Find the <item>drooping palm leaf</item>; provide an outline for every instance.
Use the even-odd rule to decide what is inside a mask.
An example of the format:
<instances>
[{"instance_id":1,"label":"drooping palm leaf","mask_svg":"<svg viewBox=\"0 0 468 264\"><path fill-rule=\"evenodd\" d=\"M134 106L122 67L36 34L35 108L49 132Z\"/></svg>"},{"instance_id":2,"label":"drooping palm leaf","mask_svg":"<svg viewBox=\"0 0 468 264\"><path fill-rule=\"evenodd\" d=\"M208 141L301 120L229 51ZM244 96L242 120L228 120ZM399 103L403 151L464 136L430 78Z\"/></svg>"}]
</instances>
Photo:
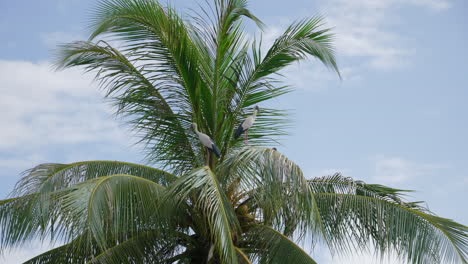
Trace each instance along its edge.
<instances>
[{"instance_id":1,"label":"drooping palm leaf","mask_svg":"<svg viewBox=\"0 0 468 264\"><path fill-rule=\"evenodd\" d=\"M55 248L44 253L25 262L24 264L70 263L103 264L120 263L125 264L136 263L160 263L167 259L172 258L177 252L178 244L169 241L165 241L159 232L151 231L147 231L132 237L113 246L104 250L100 249L92 240L91 242L86 238L86 234L65 245Z\"/></svg>"},{"instance_id":2,"label":"drooping palm leaf","mask_svg":"<svg viewBox=\"0 0 468 264\"><path fill-rule=\"evenodd\" d=\"M198 231L202 231L201 235L206 236L205 239L208 244L213 242L216 250L224 263L237 263L237 258L235 249L232 239L239 234L240 227L232 206L226 196L213 172L207 166L196 170L182 177L169 187L168 193L168 197L174 197L180 202L184 202L189 198L193 197L191 206L200 211L208 226L208 230L206 226L192 226Z\"/></svg>"},{"instance_id":3,"label":"drooping palm leaf","mask_svg":"<svg viewBox=\"0 0 468 264\"><path fill-rule=\"evenodd\" d=\"M468 257L468 227L447 219L436 216L412 205L408 206L404 203L396 203L380 197L376 197L345 193L314 193L324 227L326 240L332 248L337 249L342 253L356 249L360 250L366 248L371 244L383 254L392 249L411 263L463 263Z\"/></svg>"},{"instance_id":4,"label":"drooping palm leaf","mask_svg":"<svg viewBox=\"0 0 468 264\"><path fill-rule=\"evenodd\" d=\"M162 170L138 164L116 161L83 161L67 164L53 163L41 164L24 172L24 176L18 181L11 196L19 196L28 195L36 193L44 193L67 188L84 181L104 176L115 174L126 174L138 176L155 182L167 187L172 182L176 180L177 176Z\"/></svg>"},{"instance_id":5,"label":"drooping palm leaf","mask_svg":"<svg viewBox=\"0 0 468 264\"><path fill-rule=\"evenodd\" d=\"M117 174L115 175L105 176L83 182L72 187L72 191L67 193L60 199L63 207L60 213L62 225L71 227L67 232L80 233L85 230L89 230L91 239L97 243L102 248L108 248L108 241L123 241L129 236L131 237L139 234L147 230L163 230L168 221L161 215L160 206L161 199L164 191L164 187L156 183L140 177L123 174Z\"/></svg>"},{"instance_id":6,"label":"drooping palm leaf","mask_svg":"<svg viewBox=\"0 0 468 264\"><path fill-rule=\"evenodd\" d=\"M137 66L139 60L135 61L135 56L140 58L136 51L128 51L126 55L114 48L104 41L94 43L87 41L82 41L64 45L57 57L57 64L59 68L82 66L88 71L97 71L96 79L100 82L101 87L107 90L107 96L111 98L117 107L116 113L125 117L129 117L129 121L137 133L142 135L141 142L145 143L150 154L148 158L153 161L161 163L177 172L195 165L193 158L194 154L189 136L185 131L190 121L183 112L174 112L174 106L181 103L171 91L174 85L167 84L167 74L163 69L159 75L151 74L154 66L145 64Z\"/></svg>"},{"instance_id":7,"label":"drooping palm leaf","mask_svg":"<svg viewBox=\"0 0 468 264\"><path fill-rule=\"evenodd\" d=\"M238 191L242 198L238 203L250 206L249 211L254 212L258 209L261 216L262 222L266 225L272 225L276 228L281 230L290 236L298 227L302 231L312 228L313 229L320 227L316 226L318 219L316 218L317 214L312 195L310 195L306 180L299 166L290 160L280 152L269 148L253 147L244 147L229 158L219 165L219 174L227 177L222 179L223 184L228 184L238 179L240 180L240 186Z\"/></svg>"},{"instance_id":8,"label":"drooping palm leaf","mask_svg":"<svg viewBox=\"0 0 468 264\"><path fill-rule=\"evenodd\" d=\"M100 250L96 248L94 244L83 243L83 237L85 236L80 236L71 242L62 246L52 249L37 256L24 262L23 264L35 264L58 263L86 263L90 259L93 254L99 254Z\"/></svg>"},{"instance_id":9,"label":"drooping palm leaf","mask_svg":"<svg viewBox=\"0 0 468 264\"><path fill-rule=\"evenodd\" d=\"M164 215L169 215L183 219L181 215L185 214L183 206L176 208L168 204L161 208L159 202L165 187L153 181L132 175L119 174L117 175L103 176L85 181L68 188L42 194L37 193L16 198L2 204L0 213L1 241L2 247L17 245L35 237L43 239L50 237L66 241L70 241L89 231L88 239L95 242L102 248L106 248L109 242L122 240L148 229L157 229L164 233L171 220ZM178 222L178 226L181 227L182 222Z\"/></svg>"},{"instance_id":10,"label":"drooping palm leaf","mask_svg":"<svg viewBox=\"0 0 468 264\"><path fill-rule=\"evenodd\" d=\"M254 249L253 255L260 263L271 264L293 263L302 264L317 264L307 253L291 240L276 230L275 230L268 226L261 225L257 225L246 237L244 242L251 250Z\"/></svg>"},{"instance_id":11,"label":"drooping palm leaf","mask_svg":"<svg viewBox=\"0 0 468 264\"><path fill-rule=\"evenodd\" d=\"M57 238L69 244L32 259L30 263L214 263L316 263L291 240L311 234L314 240L325 239L329 246L344 252L352 248L363 248L369 243L382 252L393 250L413 263L466 261L468 248L466 227L449 220L435 216L417 203L409 203L404 200L404 191L378 185L367 184L337 175L307 180L298 165L279 152L268 148L242 146L240 139L233 139L234 129L251 113L254 105L260 104L260 114L249 134L250 144L271 146L285 131L285 111L264 105L269 101L292 90L278 77L287 66L311 57L339 73L335 58L331 30L323 27L322 18L315 17L294 23L262 54L261 43L248 37L244 29L243 20L252 20L261 28L263 23L247 8L247 0L214 0L214 4L187 19L179 15L174 8L164 6L155 0L100 0L92 20L92 32L88 41L79 41L62 46L57 58L57 68L82 67L85 71L93 72L107 96L115 105L117 114L130 123L146 147L148 160L170 172L135 164L107 161L96 161L67 164L42 164L26 173L15 188L14 198L0 201L0 248L17 245L33 238ZM189 129L192 122L217 142L223 155L218 161L212 156L206 167L201 167L208 152Z\"/></svg>"}]
</instances>

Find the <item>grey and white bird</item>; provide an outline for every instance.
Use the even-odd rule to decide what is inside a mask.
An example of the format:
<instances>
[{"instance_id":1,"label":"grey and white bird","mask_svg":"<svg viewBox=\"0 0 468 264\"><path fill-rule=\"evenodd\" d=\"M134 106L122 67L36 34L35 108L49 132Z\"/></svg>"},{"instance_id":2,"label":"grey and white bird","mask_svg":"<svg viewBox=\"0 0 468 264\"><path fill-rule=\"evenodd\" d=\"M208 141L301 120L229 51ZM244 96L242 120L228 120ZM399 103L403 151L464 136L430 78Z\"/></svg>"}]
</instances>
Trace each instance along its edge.
<instances>
[{"instance_id":1,"label":"grey and white bird","mask_svg":"<svg viewBox=\"0 0 468 264\"><path fill-rule=\"evenodd\" d=\"M196 123L192 123L192 127L197 135L198 135L200 141L209 151L213 153L219 158L221 154L219 149L213 139L212 139L207 135L199 131Z\"/></svg>"},{"instance_id":2,"label":"grey and white bird","mask_svg":"<svg viewBox=\"0 0 468 264\"><path fill-rule=\"evenodd\" d=\"M245 144L247 144L248 138L248 130L252 127L255 122L257 115L259 111L259 107L255 105L254 109L254 113L250 116L245 119L239 126L236 131L234 136L236 140L238 138L239 138L242 133L245 133Z\"/></svg>"}]
</instances>

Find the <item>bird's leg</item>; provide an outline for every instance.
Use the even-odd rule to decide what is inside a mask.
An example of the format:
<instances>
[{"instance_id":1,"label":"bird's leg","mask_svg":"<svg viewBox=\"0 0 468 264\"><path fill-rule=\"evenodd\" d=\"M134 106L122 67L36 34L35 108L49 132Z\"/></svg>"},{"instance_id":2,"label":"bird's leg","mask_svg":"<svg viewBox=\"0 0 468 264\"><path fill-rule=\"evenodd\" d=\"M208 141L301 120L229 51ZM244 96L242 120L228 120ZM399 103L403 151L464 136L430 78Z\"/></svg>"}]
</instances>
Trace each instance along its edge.
<instances>
[{"instance_id":1,"label":"bird's leg","mask_svg":"<svg viewBox=\"0 0 468 264\"><path fill-rule=\"evenodd\" d=\"M206 147L207 152L207 156L205 164L207 166L209 166L210 159L210 155L211 153L209 149L207 148Z\"/></svg>"},{"instance_id":2,"label":"bird's leg","mask_svg":"<svg viewBox=\"0 0 468 264\"><path fill-rule=\"evenodd\" d=\"M248 129L244 134L244 144L247 145L248 145Z\"/></svg>"}]
</instances>

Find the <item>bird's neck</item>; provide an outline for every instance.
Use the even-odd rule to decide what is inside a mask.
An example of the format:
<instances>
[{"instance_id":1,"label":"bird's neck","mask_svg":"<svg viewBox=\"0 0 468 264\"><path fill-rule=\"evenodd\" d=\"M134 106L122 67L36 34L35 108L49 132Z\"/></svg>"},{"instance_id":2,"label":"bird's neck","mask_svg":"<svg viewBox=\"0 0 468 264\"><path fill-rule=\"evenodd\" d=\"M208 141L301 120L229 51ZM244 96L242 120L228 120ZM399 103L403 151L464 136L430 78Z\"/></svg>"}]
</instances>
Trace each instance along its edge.
<instances>
[{"instance_id":1,"label":"bird's neck","mask_svg":"<svg viewBox=\"0 0 468 264\"><path fill-rule=\"evenodd\" d=\"M252 115L254 119L258 116L257 115L258 111L256 110L255 109L253 114L254 115Z\"/></svg>"},{"instance_id":2,"label":"bird's neck","mask_svg":"<svg viewBox=\"0 0 468 264\"><path fill-rule=\"evenodd\" d=\"M198 135L200 135L200 131L199 131L197 126L195 124L194 129L195 133Z\"/></svg>"}]
</instances>

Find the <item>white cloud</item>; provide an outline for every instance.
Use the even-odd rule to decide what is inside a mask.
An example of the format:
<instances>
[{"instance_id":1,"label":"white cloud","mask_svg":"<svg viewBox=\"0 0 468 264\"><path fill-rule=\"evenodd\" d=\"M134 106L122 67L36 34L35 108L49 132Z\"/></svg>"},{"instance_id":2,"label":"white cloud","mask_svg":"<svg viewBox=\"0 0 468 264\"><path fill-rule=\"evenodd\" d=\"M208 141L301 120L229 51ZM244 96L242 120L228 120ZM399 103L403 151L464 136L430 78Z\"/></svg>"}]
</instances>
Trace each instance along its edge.
<instances>
[{"instance_id":1,"label":"white cloud","mask_svg":"<svg viewBox=\"0 0 468 264\"><path fill-rule=\"evenodd\" d=\"M399 16L396 11L413 7L436 11L442 11L451 7L447 0L328 0L319 2L320 11L326 16L326 27L332 27L335 34L335 39L338 61L343 80L348 83L362 80L364 72L370 69L389 71L410 66L411 57L416 55L414 49L410 44L413 40L410 35L405 35L406 26L401 22L407 18ZM315 60L305 61L287 68L284 72L287 82L295 87L306 90L316 90L322 87L329 87L330 83L338 84L339 80L334 72L325 68ZM275 40L293 21L287 17L275 19L275 26L269 27L263 32L262 41L262 52L265 53Z\"/></svg>"},{"instance_id":2,"label":"white cloud","mask_svg":"<svg viewBox=\"0 0 468 264\"><path fill-rule=\"evenodd\" d=\"M328 247L322 244L318 244L313 251L312 256L318 263L335 264L406 264L407 262L402 259L398 258L397 254L391 251L386 253L383 258L376 254L377 252L371 244L367 250L363 250L359 252L353 252L353 254L343 254L339 255L331 253Z\"/></svg>"},{"instance_id":3,"label":"white cloud","mask_svg":"<svg viewBox=\"0 0 468 264\"><path fill-rule=\"evenodd\" d=\"M419 177L424 176L428 176L433 174L435 170L441 169L447 167L436 164L430 164L414 162L409 160L398 157L387 157L381 156L374 159L375 163L374 172L374 179L381 183L386 184L391 184L404 183Z\"/></svg>"},{"instance_id":4,"label":"white cloud","mask_svg":"<svg viewBox=\"0 0 468 264\"><path fill-rule=\"evenodd\" d=\"M73 144L95 142L117 142L125 138L126 134L116 121L111 118L110 111L102 101L102 96L97 90L96 86L92 84L89 76L84 76L78 71L69 70L61 72L54 72L48 63L35 63L19 61L0 61L0 78L2 82L0 89L1 96L0 101L0 121L3 125L0 131L0 153L9 150L26 150L36 147L47 146L51 144Z\"/></svg>"},{"instance_id":5,"label":"white cloud","mask_svg":"<svg viewBox=\"0 0 468 264\"><path fill-rule=\"evenodd\" d=\"M118 156L131 155L126 147L131 143L126 129L120 126L119 122L112 118L110 107L103 102L102 95L93 83L90 75L84 75L78 70L68 70L60 72L53 71L50 63L34 63L23 61L0 61L0 79L3 83L0 87L0 122L2 126L0 130L0 180L12 185L11 180L17 177L18 173L41 163L48 162L70 162L93 159L105 159L109 155ZM44 244L34 240L30 244L5 251L0 257L0 264L14 264L21 263L48 250L52 247L47 240ZM106 145L106 149L92 148L80 149L80 144L91 144L95 146ZM59 152L50 151L54 146Z\"/></svg>"},{"instance_id":6,"label":"white cloud","mask_svg":"<svg viewBox=\"0 0 468 264\"><path fill-rule=\"evenodd\" d=\"M344 264L342 263L351 264L403 264L407 263L395 257L397 255L393 255L389 257L386 257L382 259L379 257L373 256L372 254L368 253L360 253L362 254L358 254L344 257L339 257L337 256L333 257L330 255L326 256L322 262L322 263L333 264Z\"/></svg>"},{"instance_id":7,"label":"white cloud","mask_svg":"<svg viewBox=\"0 0 468 264\"><path fill-rule=\"evenodd\" d=\"M37 240L36 240L21 247L14 248L10 251L6 251L4 255L0 255L0 263L5 264L15 264L22 263L49 250L57 246L57 245L53 246L52 244L48 243L43 243Z\"/></svg>"},{"instance_id":8,"label":"white cloud","mask_svg":"<svg viewBox=\"0 0 468 264\"><path fill-rule=\"evenodd\" d=\"M325 13L328 21L328 25L334 26L334 30L336 34L337 50L340 55L347 57L355 57L363 59L363 63L373 68L384 70L390 70L408 65L412 51L406 44L409 37L398 32L405 30L397 26L404 26L398 22L404 18L398 17L395 11L399 8L418 7L423 7L427 9L437 11L446 9L450 7L450 2L443 0L381 0L377 1L371 0L333 0L331 1L325 1L321 8L323 13Z\"/></svg>"}]
</instances>

